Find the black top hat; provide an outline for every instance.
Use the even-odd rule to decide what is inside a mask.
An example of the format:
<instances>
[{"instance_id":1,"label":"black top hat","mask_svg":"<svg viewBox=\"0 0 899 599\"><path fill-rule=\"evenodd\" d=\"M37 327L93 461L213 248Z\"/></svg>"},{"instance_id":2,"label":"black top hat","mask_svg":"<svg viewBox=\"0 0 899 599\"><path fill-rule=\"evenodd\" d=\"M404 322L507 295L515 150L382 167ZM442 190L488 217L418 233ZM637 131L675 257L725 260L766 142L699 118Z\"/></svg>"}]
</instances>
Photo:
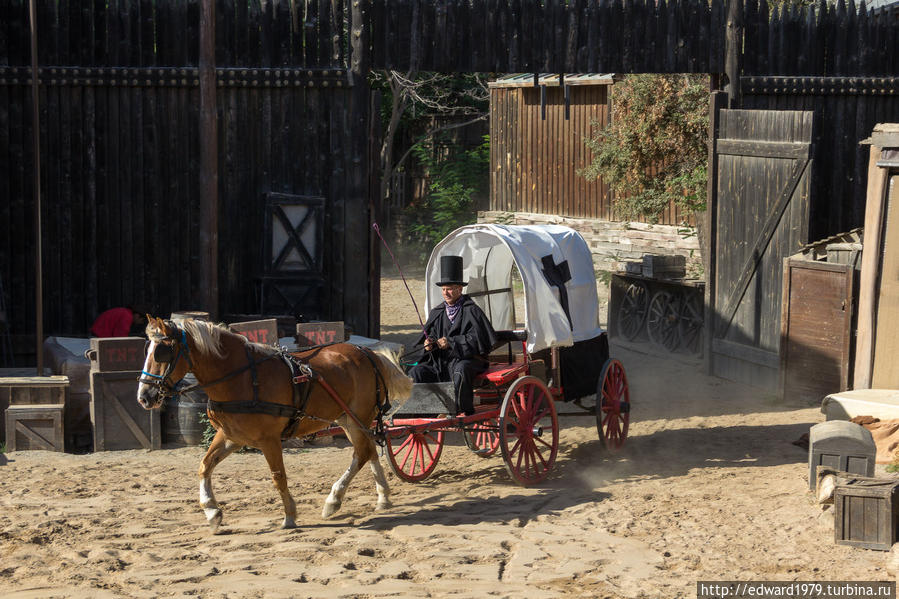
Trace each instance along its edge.
<instances>
[{"instance_id":1,"label":"black top hat","mask_svg":"<svg viewBox=\"0 0 899 599\"><path fill-rule=\"evenodd\" d=\"M440 257L440 281L436 283L437 286L454 285L460 285L465 286L469 282L463 282L463 260L461 256L445 255Z\"/></svg>"}]
</instances>

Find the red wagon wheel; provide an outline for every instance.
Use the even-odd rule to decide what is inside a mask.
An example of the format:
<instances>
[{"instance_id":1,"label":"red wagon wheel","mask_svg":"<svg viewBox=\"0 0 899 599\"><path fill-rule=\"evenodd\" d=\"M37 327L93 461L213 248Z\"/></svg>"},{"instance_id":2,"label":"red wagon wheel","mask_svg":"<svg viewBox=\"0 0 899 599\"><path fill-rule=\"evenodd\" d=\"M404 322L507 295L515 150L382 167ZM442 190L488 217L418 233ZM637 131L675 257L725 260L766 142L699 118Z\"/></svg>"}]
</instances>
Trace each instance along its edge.
<instances>
[{"instance_id":1,"label":"red wagon wheel","mask_svg":"<svg viewBox=\"0 0 899 599\"><path fill-rule=\"evenodd\" d=\"M466 444L477 456L484 458L488 458L495 454L500 444L499 426L498 420L494 418L483 422L478 422L470 426L469 429L464 431L464 436Z\"/></svg>"},{"instance_id":2,"label":"red wagon wheel","mask_svg":"<svg viewBox=\"0 0 899 599\"><path fill-rule=\"evenodd\" d=\"M416 432L405 434L403 428L388 429L386 436L386 445L388 461L394 473L400 478L408 482L419 482L431 475L436 467L444 445L444 431L434 431ZM402 439L401 443L397 444Z\"/></svg>"},{"instance_id":3,"label":"red wagon wheel","mask_svg":"<svg viewBox=\"0 0 899 599\"><path fill-rule=\"evenodd\" d=\"M507 391L499 414L499 441L506 468L512 478L519 484L526 486L538 483L546 478L556 459L559 438L557 415L550 392L541 380L532 376L525 376L516 380ZM548 431L550 438L544 438Z\"/></svg>"},{"instance_id":4,"label":"red wagon wheel","mask_svg":"<svg viewBox=\"0 0 899 599\"><path fill-rule=\"evenodd\" d=\"M604 448L613 452L619 450L624 444L628 435L630 404L629 389L624 368L617 359L608 359L603 367L601 375L598 382L596 420L599 437Z\"/></svg>"}]
</instances>

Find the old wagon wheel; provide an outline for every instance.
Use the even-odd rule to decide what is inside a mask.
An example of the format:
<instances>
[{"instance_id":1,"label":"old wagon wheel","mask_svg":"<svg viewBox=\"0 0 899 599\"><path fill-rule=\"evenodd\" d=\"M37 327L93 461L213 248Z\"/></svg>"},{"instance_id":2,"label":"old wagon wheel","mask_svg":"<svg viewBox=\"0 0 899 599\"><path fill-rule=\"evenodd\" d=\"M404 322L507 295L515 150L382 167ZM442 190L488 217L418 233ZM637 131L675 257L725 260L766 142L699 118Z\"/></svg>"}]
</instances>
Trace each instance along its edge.
<instances>
[{"instance_id":1,"label":"old wagon wheel","mask_svg":"<svg viewBox=\"0 0 899 599\"><path fill-rule=\"evenodd\" d=\"M616 359L609 358L604 365L598 382L596 416L598 433L604 449L614 452L620 449L624 444L628 434L629 424L630 402L629 389L626 375L622 364Z\"/></svg>"},{"instance_id":2,"label":"old wagon wheel","mask_svg":"<svg viewBox=\"0 0 899 599\"><path fill-rule=\"evenodd\" d=\"M625 339L632 340L640 333L645 321L649 304L649 293L647 285L642 282L638 281L629 284L620 303L617 316L618 320L618 330Z\"/></svg>"},{"instance_id":3,"label":"old wagon wheel","mask_svg":"<svg viewBox=\"0 0 899 599\"><path fill-rule=\"evenodd\" d=\"M400 478L408 482L419 482L427 478L435 469L442 451L444 443L444 431L433 431L415 432L407 434L404 426L392 429L388 428L386 436L386 445L388 461L394 473Z\"/></svg>"},{"instance_id":4,"label":"old wagon wheel","mask_svg":"<svg viewBox=\"0 0 899 599\"><path fill-rule=\"evenodd\" d=\"M678 324L678 334L680 347L689 353L696 355L700 354L702 350L703 308L703 299L701 293L696 290L685 290L680 306Z\"/></svg>"},{"instance_id":5,"label":"old wagon wheel","mask_svg":"<svg viewBox=\"0 0 899 599\"><path fill-rule=\"evenodd\" d=\"M500 446L507 471L518 484L525 486L535 484L545 479L552 468L557 454L559 437L557 416L552 397L544 383L534 376L525 376L516 380L508 390L503 401L499 417L499 428Z\"/></svg>"},{"instance_id":6,"label":"old wagon wheel","mask_svg":"<svg viewBox=\"0 0 899 599\"><path fill-rule=\"evenodd\" d=\"M494 418L487 421L474 423L466 430L462 430L467 447L480 457L485 458L492 457L499 447L500 441L498 420Z\"/></svg>"},{"instance_id":7,"label":"old wagon wheel","mask_svg":"<svg viewBox=\"0 0 899 599\"><path fill-rule=\"evenodd\" d=\"M647 334L652 342L670 351L677 349L679 343L678 330L678 322L680 318L679 305L673 294L667 291L657 291L650 300L646 323Z\"/></svg>"}]
</instances>

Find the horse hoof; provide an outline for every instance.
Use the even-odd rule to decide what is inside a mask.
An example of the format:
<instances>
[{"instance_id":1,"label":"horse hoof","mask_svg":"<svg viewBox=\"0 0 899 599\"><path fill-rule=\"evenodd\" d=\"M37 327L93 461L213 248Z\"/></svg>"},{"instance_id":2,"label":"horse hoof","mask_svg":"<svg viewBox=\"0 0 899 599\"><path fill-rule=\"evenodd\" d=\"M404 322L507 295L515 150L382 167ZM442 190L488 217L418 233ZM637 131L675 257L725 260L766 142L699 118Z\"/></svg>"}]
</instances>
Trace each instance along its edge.
<instances>
[{"instance_id":1,"label":"horse hoof","mask_svg":"<svg viewBox=\"0 0 899 599\"><path fill-rule=\"evenodd\" d=\"M216 509L211 517L208 518L208 522L210 526L211 530L213 534L217 534L221 526L223 517L222 510Z\"/></svg>"},{"instance_id":2,"label":"horse hoof","mask_svg":"<svg viewBox=\"0 0 899 599\"><path fill-rule=\"evenodd\" d=\"M292 529L297 528L297 526L294 520L290 518L285 517L285 518L281 526L281 529Z\"/></svg>"},{"instance_id":3,"label":"horse hoof","mask_svg":"<svg viewBox=\"0 0 899 599\"><path fill-rule=\"evenodd\" d=\"M337 502L326 502L323 509L322 513L322 517L326 519L330 517L340 509L341 504Z\"/></svg>"},{"instance_id":4,"label":"horse hoof","mask_svg":"<svg viewBox=\"0 0 899 599\"><path fill-rule=\"evenodd\" d=\"M376 507L376 511L380 511L389 509L393 507L392 501L386 500L378 500Z\"/></svg>"}]
</instances>

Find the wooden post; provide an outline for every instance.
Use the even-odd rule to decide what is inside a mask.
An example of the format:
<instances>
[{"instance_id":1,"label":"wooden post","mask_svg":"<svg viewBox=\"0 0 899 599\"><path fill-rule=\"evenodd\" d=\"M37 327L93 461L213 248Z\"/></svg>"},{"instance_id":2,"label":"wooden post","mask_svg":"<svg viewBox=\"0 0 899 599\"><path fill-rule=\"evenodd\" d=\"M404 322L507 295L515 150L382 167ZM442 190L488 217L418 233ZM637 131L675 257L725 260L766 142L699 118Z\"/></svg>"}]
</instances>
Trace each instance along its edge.
<instances>
[{"instance_id":1,"label":"wooden post","mask_svg":"<svg viewBox=\"0 0 899 599\"><path fill-rule=\"evenodd\" d=\"M725 70L728 81L726 89L729 96L728 108L739 108L741 104L740 78L742 67L743 21L743 7L742 0L728 0L727 9Z\"/></svg>"},{"instance_id":2,"label":"wooden post","mask_svg":"<svg viewBox=\"0 0 899 599\"><path fill-rule=\"evenodd\" d=\"M33 137L33 185L35 232L35 272L36 345L37 375L42 377L44 373L43 362L43 305L42 282L42 222L41 218L40 153L39 83L39 76L37 46L37 28L35 0L29 0L29 13L31 40L31 72L32 104L33 112L32 119Z\"/></svg>"},{"instance_id":3,"label":"wooden post","mask_svg":"<svg viewBox=\"0 0 899 599\"><path fill-rule=\"evenodd\" d=\"M874 354L874 342L876 334L876 317L883 243L882 236L883 223L886 212L886 192L889 173L889 169L879 167L877 163L880 159L882 151L880 147L871 145L870 150L864 231L864 245L859 290L859 302L857 324L856 351L853 380L853 389L870 389L873 376Z\"/></svg>"},{"instance_id":4,"label":"wooden post","mask_svg":"<svg viewBox=\"0 0 899 599\"><path fill-rule=\"evenodd\" d=\"M199 303L209 312L212 319L216 321L219 310L218 297L218 168L215 51L215 0L201 0L200 6L199 65L200 107L200 281Z\"/></svg>"},{"instance_id":5,"label":"wooden post","mask_svg":"<svg viewBox=\"0 0 899 599\"><path fill-rule=\"evenodd\" d=\"M706 282L704 302L704 311L703 348L706 371L709 375L712 371L711 344L714 330L717 325L715 299L716 287L715 283L717 240L717 164L716 144L720 125L720 111L727 105L727 93L714 90L710 95L709 122L709 151L707 173L707 193L706 208L703 220L705 244L701 244Z\"/></svg>"},{"instance_id":6,"label":"wooden post","mask_svg":"<svg viewBox=\"0 0 899 599\"><path fill-rule=\"evenodd\" d=\"M371 162L368 156L369 147L370 89L368 82L370 63L369 41L370 33L366 26L369 0L351 0L351 51L350 74L352 87L350 124L351 154L350 168L347 173L347 196L340 200L346 202L344 236L344 258L343 264L344 292L343 302L344 319L349 321L353 330L359 332L364 331L369 335L376 335L379 331L373 331L369 310L373 290L379 290L379 273L374 271L372 263L374 259L370 208L369 171ZM356 211L351 204L358 206L362 210Z\"/></svg>"}]
</instances>

